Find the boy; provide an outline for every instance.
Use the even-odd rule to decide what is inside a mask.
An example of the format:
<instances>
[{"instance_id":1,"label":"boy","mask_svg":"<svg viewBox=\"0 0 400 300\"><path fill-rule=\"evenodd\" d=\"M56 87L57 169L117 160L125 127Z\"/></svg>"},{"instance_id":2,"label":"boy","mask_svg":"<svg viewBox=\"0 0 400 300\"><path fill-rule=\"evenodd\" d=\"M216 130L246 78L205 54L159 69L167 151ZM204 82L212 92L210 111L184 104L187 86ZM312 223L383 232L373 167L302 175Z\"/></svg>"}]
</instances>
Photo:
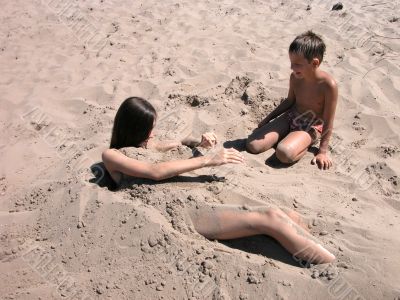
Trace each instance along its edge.
<instances>
[{"instance_id":1,"label":"boy","mask_svg":"<svg viewBox=\"0 0 400 300\"><path fill-rule=\"evenodd\" d=\"M331 136L338 95L337 84L333 78L319 68L322 61L326 47L321 37L312 32L308 31L296 37L289 47L289 56L291 64L292 73L290 77L290 83L288 97L262 121L248 138L246 144L247 151L255 154L263 152L277 144L276 151L277 158L283 163L292 163L298 161L306 152L308 148L320 139L319 151L313 159L312 164L316 163L320 169L328 169L332 166L332 162L328 155L328 144Z\"/></svg>"}]
</instances>

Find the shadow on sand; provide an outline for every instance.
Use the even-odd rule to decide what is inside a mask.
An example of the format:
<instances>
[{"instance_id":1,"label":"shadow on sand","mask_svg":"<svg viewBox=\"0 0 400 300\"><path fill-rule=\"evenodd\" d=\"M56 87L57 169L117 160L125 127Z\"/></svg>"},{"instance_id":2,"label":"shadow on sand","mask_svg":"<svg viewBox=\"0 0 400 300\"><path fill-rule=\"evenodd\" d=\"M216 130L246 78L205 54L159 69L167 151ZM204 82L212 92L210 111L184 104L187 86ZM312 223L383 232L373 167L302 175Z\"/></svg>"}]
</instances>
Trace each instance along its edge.
<instances>
[{"instance_id":1,"label":"shadow on sand","mask_svg":"<svg viewBox=\"0 0 400 300\"><path fill-rule=\"evenodd\" d=\"M254 254L258 254L263 256L269 258L280 261L283 263L297 267L302 267L302 265L293 258L292 255L277 242L274 239L264 235L259 235L255 236L230 240L220 241L219 242L231 248L237 249L242 251Z\"/></svg>"}]
</instances>

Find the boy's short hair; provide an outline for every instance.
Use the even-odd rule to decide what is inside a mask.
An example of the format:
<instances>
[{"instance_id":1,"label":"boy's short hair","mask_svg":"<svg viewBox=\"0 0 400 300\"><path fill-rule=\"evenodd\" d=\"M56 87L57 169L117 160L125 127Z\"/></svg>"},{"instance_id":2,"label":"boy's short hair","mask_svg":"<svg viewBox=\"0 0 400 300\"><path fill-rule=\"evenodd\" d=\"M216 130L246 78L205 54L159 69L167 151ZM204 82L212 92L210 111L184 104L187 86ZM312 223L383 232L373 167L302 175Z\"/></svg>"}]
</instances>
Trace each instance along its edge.
<instances>
[{"instance_id":1,"label":"boy's short hair","mask_svg":"<svg viewBox=\"0 0 400 300\"><path fill-rule=\"evenodd\" d=\"M322 62L324 54L326 49L326 45L320 36L311 31L306 32L297 36L290 45L289 49L289 53L302 54L310 63L314 58L318 58Z\"/></svg>"}]
</instances>

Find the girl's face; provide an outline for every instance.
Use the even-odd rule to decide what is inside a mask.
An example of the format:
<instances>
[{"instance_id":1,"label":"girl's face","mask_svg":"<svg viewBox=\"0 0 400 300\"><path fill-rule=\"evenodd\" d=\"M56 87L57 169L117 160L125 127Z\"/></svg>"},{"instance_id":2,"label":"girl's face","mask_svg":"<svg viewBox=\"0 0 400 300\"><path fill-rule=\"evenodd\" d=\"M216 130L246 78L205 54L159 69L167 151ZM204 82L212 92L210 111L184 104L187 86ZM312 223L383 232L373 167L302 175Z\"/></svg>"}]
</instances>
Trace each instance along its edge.
<instances>
[{"instance_id":1,"label":"girl's face","mask_svg":"<svg viewBox=\"0 0 400 300\"><path fill-rule=\"evenodd\" d=\"M154 138L155 134L154 135L154 130L155 122L154 122L152 130L151 130L149 135L147 139L140 144L140 146L146 148L147 144L150 139Z\"/></svg>"}]
</instances>

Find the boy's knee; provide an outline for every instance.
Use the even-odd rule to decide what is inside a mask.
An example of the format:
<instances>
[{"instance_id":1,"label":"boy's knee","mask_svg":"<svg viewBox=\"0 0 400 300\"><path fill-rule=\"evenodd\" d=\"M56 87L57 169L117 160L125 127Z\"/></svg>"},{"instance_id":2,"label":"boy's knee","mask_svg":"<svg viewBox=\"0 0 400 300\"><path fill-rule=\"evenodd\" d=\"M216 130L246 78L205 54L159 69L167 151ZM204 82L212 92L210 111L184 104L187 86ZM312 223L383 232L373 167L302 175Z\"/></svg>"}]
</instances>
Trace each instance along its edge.
<instances>
[{"instance_id":1,"label":"boy's knee","mask_svg":"<svg viewBox=\"0 0 400 300\"><path fill-rule=\"evenodd\" d=\"M295 156L296 154L293 147L290 145L279 143L276 149L276 156L279 160L280 162L288 164L295 162Z\"/></svg>"},{"instance_id":2,"label":"boy's knee","mask_svg":"<svg viewBox=\"0 0 400 300\"><path fill-rule=\"evenodd\" d=\"M246 148L247 152L254 154L258 154L262 152L259 146L257 146L255 141L248 138L246 141Z\"/></svg>"}]
</instances>

